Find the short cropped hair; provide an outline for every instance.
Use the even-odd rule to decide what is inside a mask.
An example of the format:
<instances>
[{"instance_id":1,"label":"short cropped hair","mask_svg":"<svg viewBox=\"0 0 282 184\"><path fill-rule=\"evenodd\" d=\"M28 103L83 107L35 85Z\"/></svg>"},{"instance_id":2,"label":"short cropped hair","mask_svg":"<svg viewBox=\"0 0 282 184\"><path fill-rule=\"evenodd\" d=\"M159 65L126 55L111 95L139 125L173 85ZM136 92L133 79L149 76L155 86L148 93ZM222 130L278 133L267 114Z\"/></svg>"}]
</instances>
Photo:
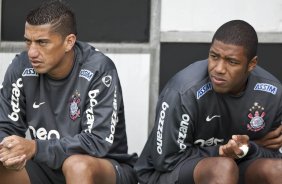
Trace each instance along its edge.
<instances>
[{"instance_id":1,"label":"short cropped hair","mask_svg":"<svg viewBox=\"0 0 282 184\"><path fill-rule=\"evenodd\" d=\"M70 34L74 34L77 35L76 22L76 20L74 12L69 8L67 4L59 0L45 0L40 6L34 9L29 12L26 18L26 22L32 25L38 25L51 24L54 31L65 37Z\"/></svg>"},{"instance_id":2,"label":"short cropped hair","mask_svg":"<svg viewBox=\"0 0 282 184\"><path fill-rule=\"evenodd\" d=\"M248 23L242 20L233 20L224 24L220 27L218 29L215 33L212 40L212 44L213 44L215 40L220 41L226 44L231 44L239 46L243 46L245 48L246 54L248 61L249 61L254 57L257 55L257 51L258 39L257 34L254 28Z\"/></svg>"}]
</instances>

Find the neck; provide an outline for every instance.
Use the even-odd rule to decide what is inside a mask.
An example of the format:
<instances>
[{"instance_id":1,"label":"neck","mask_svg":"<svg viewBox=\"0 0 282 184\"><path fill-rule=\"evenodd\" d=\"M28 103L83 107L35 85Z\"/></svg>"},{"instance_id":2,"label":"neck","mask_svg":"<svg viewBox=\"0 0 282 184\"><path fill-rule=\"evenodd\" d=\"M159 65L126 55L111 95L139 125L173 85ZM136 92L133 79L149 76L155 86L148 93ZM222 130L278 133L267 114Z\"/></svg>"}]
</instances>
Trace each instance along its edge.
<instances>
[{"instance_id":1,"label":"neck","mask_svg":"<svg viewBox=\"0 0 282 184\"><path fill-rule=\"evenodd\" d=\"M58 66L57 66L55 70L54 70L50 73L48 73L48 75L50 78L58 80L58 79L62 79L68 76L72 69L75 61L75 54L73 49L71 50L65 54L65 56Z\"/></svg>"}]
</instances>

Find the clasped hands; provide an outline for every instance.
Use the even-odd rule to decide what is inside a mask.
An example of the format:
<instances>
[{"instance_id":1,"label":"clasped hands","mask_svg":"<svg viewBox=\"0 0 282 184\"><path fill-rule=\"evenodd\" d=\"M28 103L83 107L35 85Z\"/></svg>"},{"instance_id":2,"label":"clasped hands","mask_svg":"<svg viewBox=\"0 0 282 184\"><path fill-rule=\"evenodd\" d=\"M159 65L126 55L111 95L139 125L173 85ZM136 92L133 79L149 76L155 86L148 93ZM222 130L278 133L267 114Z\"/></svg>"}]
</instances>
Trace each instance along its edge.
<instances>
[{"instance_id":1,"label":"clasped hands","mask_svg":"<svg viewBox=\"0 0 282 184\"><path fill-rule=\"evenodd\" d=\"M249 144L249 137L246 135L233 135L231 139L228 142L228 143L219 147L219 154L220 156L224 156L236 159L241 158L246 155L247 150L246 148ZM256 144L265 148L275 150L282 150L282 125L281 125L277 128L269 132L263 137L261 139L255 140L254 141ZM244 146L243 148L240 146Z\"/></svg>"},{"instance_id":2,"label":"clasped hands","mask_svg":"<svg viewBox=\"0 0 282 184\"><path fill-rule=\"evenodd\" d=\"M27 160L31 159L34 156L36 148L36 144L34 140L30 140L14 135L6 137L5 137L0 144L0 161L2 162L3 166L7 168L7 169L16 170L20 170L24 168L26 164Z\"/></svg>"},{"instance_id":3,"label":"clasped hands","mask_svg":"<svg viewBox=\"0 0 282 184\"><path fill-rule=\"evenodd\" d=\"M249 137L246 135L233 135L231 139L229 140L227 144L223 145L222 144L219 148L219 155L222 156L229 157L234 159L243 158L248 153L249 147Z\"/></svg>"}]
</instances>

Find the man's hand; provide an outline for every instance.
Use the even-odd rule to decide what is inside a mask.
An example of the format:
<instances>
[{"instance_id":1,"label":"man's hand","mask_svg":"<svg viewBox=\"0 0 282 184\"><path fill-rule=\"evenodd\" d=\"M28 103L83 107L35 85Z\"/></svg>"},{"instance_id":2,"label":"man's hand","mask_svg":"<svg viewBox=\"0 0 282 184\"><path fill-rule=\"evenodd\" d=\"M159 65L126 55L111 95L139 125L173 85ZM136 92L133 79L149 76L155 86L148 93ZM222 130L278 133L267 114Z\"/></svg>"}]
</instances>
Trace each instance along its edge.
<instances>
[{"instance_id":1,"label":"man's hand","mask_svg":"<svg viewBox=\"0 0 282 184\"><path fill-rule=\"evenodd\" d=\"M266 148L271 149L273 149L278 150L281 146L282 148L282 125L279 126L279 127L272 131L268 133L262 138L253 142L255 142L259 145Z\"/></svg>"},{"instance_id":2,"label":"man's hand","mask_svg":"<svg viewBox=\"0 0 282 184\"><path fill-rule=\"evenodd\" d=\"M7 169L14 170L20 170L24 168L26 164L27 161L26 156L27 155L21 155L23 156L14 157L9 159L4 162L3 161L3 166L7 168Z\"/></svg>"},{"instance_id":3,"label":"man's hand","mask_svg":"<svg viewBox=\"0 0 282 184\"><path fill-rule=\"evenodd\" d=\"M222 144L219 148L219 155L222 156L229 157L234 159L238 159L240 156L244 154L244 153L240 147L244 145L247 145L248 147L249 141L249 137L246 135L234 135L233 134L232 139L229 140L227 144L223 145Z\"/></svg>"},{"instance_id":4,"label":"man's hand","mask_svg":"<svg viewBox=\"0 0 282 184\"><path fill-rule=\"evenodd\" d=\"M3 140L0 144L0 160L6 168L18 170L23 168L25 165L26 161L34 156L36 149L36 144L34 140L30 140L17 136L13 135L5 138Z\"/></svg>"}]
</instances>

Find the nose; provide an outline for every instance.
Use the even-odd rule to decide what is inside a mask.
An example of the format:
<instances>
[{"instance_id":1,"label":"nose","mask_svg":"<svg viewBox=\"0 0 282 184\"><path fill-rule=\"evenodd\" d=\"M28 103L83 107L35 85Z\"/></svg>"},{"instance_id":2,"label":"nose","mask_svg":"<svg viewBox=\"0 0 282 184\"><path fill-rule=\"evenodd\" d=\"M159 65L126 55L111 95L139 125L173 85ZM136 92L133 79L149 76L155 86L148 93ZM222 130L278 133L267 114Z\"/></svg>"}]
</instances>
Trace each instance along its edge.
<instances>
[{"instance_id":1,"label":"nose","mask_svg":"<svg viewBox=\"0 0 282 184\"><path fill-rule=\"evenodd\" d=\"M37 58L39 54L38 48L37 48L35 44L31 44L28 49L28 56L31 58Z\"/></svg>"},{"instance_id":2,"label":"nose","mask_svg":"<svg viewBox=\"0 0 282 184\"><path fill-rule=\"evenodd\" d=\"M215 70L217 73L225 73L226 69L225 66L226 68L225 63L226 62L222 59L221 59L216 63Z\"/></svg>"}]
</instances>

